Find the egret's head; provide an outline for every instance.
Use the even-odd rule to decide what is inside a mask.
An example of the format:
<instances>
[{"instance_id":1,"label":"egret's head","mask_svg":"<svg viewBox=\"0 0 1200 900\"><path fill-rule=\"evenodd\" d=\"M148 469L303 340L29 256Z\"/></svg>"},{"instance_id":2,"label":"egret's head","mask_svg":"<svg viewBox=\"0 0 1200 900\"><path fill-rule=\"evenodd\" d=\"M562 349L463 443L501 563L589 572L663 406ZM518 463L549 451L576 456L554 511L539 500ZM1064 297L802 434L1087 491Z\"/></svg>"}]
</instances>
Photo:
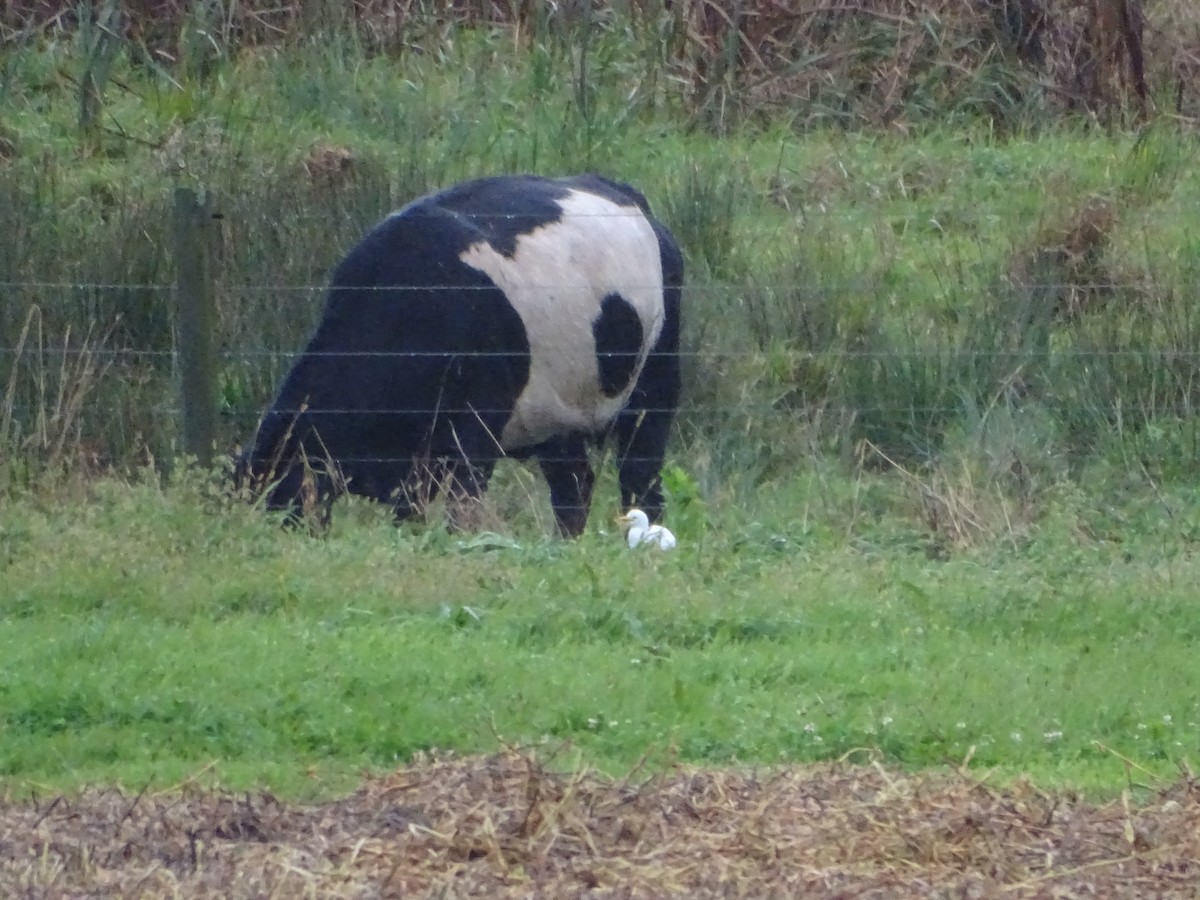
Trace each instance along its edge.
<instances>
[{"instance_id":1,"label":"egret's head","mask_svg":"<svg viewBox=\"0 0 1200 900\"><path fill-rule=\"evenodd\" d=\"M649 528L649 519L645 512L637 508L629 510L625 515L618 517L617 521L626 529L639 528L643 530Z\"/></svg>"}]
</instances>

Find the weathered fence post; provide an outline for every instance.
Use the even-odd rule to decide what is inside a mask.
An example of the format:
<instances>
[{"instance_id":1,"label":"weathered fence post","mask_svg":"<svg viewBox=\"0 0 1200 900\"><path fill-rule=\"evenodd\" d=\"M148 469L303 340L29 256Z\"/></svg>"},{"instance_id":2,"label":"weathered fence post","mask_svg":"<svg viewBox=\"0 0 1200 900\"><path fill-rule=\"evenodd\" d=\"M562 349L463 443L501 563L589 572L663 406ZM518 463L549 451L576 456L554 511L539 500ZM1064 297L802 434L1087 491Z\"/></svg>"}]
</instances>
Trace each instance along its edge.
<instances>
[{"instance_id":1,"label":"weathered fence post","mask_svg":"<svg viewBox=\"0 0 1200 900\"><path fill-rule=\"evenodd\" d=\"M176 317L175 337L180 375L183 449L205 466L211 464L216 439L218 380L216 349L217 320L211 261L211 243L212 213L192 189L180 187L174 191L173 239L176 279L175 283Z\"/></svg>"}]
</instances>

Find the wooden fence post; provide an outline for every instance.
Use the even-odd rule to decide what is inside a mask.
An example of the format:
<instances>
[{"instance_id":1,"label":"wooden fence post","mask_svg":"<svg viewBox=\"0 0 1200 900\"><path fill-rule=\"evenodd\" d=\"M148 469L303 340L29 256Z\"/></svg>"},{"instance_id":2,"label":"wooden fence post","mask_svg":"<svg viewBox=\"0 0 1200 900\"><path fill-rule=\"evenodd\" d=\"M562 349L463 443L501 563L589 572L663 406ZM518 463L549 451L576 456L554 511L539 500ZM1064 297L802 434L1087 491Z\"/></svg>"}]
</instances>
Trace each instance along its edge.
<instances>
[{"instance_id":1,"label":"wooden fence post","mask_svg":"<svg viewBox=\"0 0 1200 900\"><path fill-rule=\"evenodd\" d=\"M211 465L216 440L218 380L216 349L217 318L211 261L212 212L193 190L180 187L174 191L173 248L175 263L176 330L175 337L180 375L183 450L205 466Z\"/></svg>"}]
</instances>

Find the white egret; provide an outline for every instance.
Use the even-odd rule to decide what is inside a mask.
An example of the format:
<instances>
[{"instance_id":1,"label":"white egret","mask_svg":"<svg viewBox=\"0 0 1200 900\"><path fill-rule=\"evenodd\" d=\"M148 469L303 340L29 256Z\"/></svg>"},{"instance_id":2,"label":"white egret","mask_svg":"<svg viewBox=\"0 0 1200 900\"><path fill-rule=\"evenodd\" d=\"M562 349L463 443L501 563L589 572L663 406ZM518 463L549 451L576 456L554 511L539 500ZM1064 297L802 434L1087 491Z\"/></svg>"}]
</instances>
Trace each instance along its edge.
<instances>
[{"instance_id":1,"label":"white egret","mask_svg":"<svg viewBox=\"0 0 1200 900\"><path fill-rule=\"evenodd\" d=\"M669 550L676 547L676 539L672 532L663 526L650 524L647 514L639 509L632 509L617 519L626 529L626 535L628 546L634 548L643 545L650 545L655 546L662 550Z\"/></svg>"}]
</instances>

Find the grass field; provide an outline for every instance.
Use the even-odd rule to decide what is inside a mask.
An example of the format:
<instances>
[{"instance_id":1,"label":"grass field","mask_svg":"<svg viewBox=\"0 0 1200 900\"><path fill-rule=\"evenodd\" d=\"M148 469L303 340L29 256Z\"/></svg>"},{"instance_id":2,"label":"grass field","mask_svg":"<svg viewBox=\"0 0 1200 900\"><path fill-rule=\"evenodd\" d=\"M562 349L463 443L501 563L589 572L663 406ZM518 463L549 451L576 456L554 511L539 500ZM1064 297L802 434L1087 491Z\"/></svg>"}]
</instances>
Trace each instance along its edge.
<instances>
[{"instance_id":1,"label":"grass field","mask_svg":"<svg viewBox=\"0 0 1200 900\"><path fill-rule=\"evenodd\" d=\"M300 794L337 789L361 768L386 768L430 747L485 752L501 743L560 746L615 773L649 753L653 761L764 764L834 758L877 750L889 761L913 768L954 763L1108 794L1126 785L1128 773L1109 747L1166 778L1200 743L1200 685L1194 673L1197 559L1190 546L1200 504L1181 495L1166 509L1126 509L1088 530L1076 495L1058 498L1034 536L936 560L919 528L880 506L879 485L846 483L847 497L834 499L819 473L800 473L786 496L764 497L752 518L736 506L676 518L682 546L675 554L629 553L598 511L591 532L574 544L547 538L531 516L500 533L453 537L438 527L395 529L369 507L352 505L324 540L280 531L262 515L221 499L199 478L168 487L100 481L69 502L29 499L6 505L2 537L0 773L13 784L170 783L213 763L208 776L230 785L268 784Z\"/></svg>"},{"instance_id":2,"label":"grass field","mask_svg":"<svg viewBox=\"0 0 1200 900\"><path fill-rule=\"evenodd\" d=\"M172 785L193 774L234 787L271 786L293 796L329 795L430 748L483 753L505 743L566 748L557 758L618 773L638 762L759 765L873 756L908 769L960 764L1112 798L1133 779L1168 778L1200 752L1198 425L1199 168L1192 120L1163 112L1125 130L1095 114L1061 118L1033 91L998 112L995 84L967 80L939 93L935 66L886 124L832 89L756 105L750 89L695 95L658 34L615 27L519 40L506 28L447 27L420 47L384 52L343 31L237 49L189 19L172 61L100 31L65 31L0 49L0 608L0 782L18 793L105 783ZM678 552L629 554L611 527L616 491L602 484L589 532L576 543L551 539L541 481L513 465L496 479L486 533L454 536L435 523L395 529L370 506L348 503L325 538L282 531L265 514L229 497L217 477L169 464L178 450L168 197L176 184L205 189L216 201L224 440L243 441L317 314L327 270L375 218L427 189L485 172L600 170L640 186L687 250L686 393L666 478Z\"/></svg>"}]
</instances>

